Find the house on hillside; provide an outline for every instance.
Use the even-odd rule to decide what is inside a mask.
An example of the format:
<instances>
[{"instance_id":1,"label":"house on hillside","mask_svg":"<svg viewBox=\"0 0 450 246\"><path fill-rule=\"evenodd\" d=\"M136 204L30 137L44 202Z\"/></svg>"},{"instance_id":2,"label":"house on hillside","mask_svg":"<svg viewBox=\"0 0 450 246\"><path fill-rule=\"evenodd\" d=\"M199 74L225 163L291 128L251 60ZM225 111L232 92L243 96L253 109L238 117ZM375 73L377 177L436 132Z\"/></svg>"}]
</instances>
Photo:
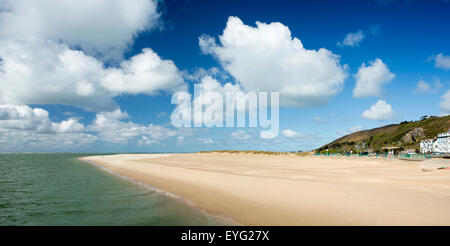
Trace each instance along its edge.
<instances>
[{"instance_id":1,"label":"house on hillside","mask_svg":"<svg viewBox=\"0 0 450 246\"><path fill-rule=\"evenodd\" d=\"M436 140L437 139L425 139L420 142L420 152L424 154L431 153L433 153L433 145Z\"/></svg>"},{"instance_id":2,"label":"house on hillside","mask_svg":"<svg viewBox=\"0 0 450 246\"><path fill-rule=\"evenodd\" d=\"M366 148L366 143L364 142L360 142L355 144L355 149L359 151L360 151Z\"/></svg>"},{"instance_id":3,"label":"house on hillside","mask_svg":"<svg viewBox=\"0 0 450 246\"><path fill-rule=\"evenodd\" d=\"M435 138L434 139L430 139L422 140L420 143L420 152L423 153L429 153L446 154L450 154L450 131L446 131L448 132L441 133Z\"/></svg>"},{"instance_id":4,"label":"house on hillside","mask_svg":"<svg viewBox=\"0 0 450 246\"><path fill-rule=\"evenodd\" d=\"M447 132L438 134L438 136L435 143L434 144L434 152L439 153L450 153L450 131Z\"/></svg>"}]
</instances>

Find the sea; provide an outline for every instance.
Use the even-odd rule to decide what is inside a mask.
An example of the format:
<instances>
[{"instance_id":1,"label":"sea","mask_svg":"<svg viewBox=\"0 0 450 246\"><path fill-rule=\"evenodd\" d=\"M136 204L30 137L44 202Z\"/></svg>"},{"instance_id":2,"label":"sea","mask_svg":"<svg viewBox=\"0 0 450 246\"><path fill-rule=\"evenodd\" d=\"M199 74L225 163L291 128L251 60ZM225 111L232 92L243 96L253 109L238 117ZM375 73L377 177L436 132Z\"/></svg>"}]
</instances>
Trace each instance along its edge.
<instances>
[{"instance_id":1,"label":"sea","mask_svg":"<svg viewBox=\"0 0 450 246\"><path fill-rule=\"evenodd\" d=\"M30 154L16 153L1 153L0 158L0 225L29 226L139 226L218 225L223 225L227 223L210 215L182 200L148 188L107 172L92 164L80 161L76 158L89 154L55 153Z\"/></svg>"}]
</instances>

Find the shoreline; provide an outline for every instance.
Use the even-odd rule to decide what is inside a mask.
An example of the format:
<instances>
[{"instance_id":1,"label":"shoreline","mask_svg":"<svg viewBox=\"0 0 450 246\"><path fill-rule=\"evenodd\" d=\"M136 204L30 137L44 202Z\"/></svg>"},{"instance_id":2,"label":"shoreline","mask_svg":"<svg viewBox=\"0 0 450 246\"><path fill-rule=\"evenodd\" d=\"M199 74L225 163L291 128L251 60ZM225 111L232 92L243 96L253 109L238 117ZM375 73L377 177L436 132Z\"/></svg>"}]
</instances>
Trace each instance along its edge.
<instances>
[{"instance_id":1,"label":"shoreline","mask_svg":"<svg viewBox=\"0 0 450 246\"><path fill-rule=\"evenodd\" d=\"M81 158L76 158L80 161L82 161L90 164L98 168L102 169L102 170L120 178L138 185L139 186L143 187L146 189L163 194L164 195L184 202L191 206L194 206L194 203L185 198L172 193L158 188L149 184L144 183L138 180L132 178L113 171L102 165L90 160L84 160Z\"/></svg>"},{"instance_id":2,"label":"shoreline","mask_svg":"<svg viewBox=\"0 0 450 246\"><path fill-rule=\"evenodd\" d=\"M83 157L78 157L77 160L90 164L110 174L125 180L149 190L153 191L185 204L191 207L200 211L215 220L222 223L227 224L225 225L242 226L237 222L231 218L216 214L212 214L206 210L197 206L194 202L185 197L178 195L168 191L164 190L152 185L132 178L114 171L110 169L100 162L84 159L91 156L85 156ZM170 153L166 155L171 155ZM95 157L100 157L99 155Z\"/></svg>"},{"instance_id":3,"label":"shoreline","mask_svg":"<svg viewBox=\"0 0 450 246\"><path fill-rule=\"evenodd\" d=\"M81 157L80 160L91 162L95 165L153 188L165 194L171 194L206 212L211 217L229 219L243 225L450 225L450 214L444 209L450 205L450 185L448 171L425 172L420 169L420 165L400 160L360 160L352 158L338 159L320 157L276 156L237 154L197 154L139 154ZM423 185L416 179L425 179ZM381 180L386 175L390 176L388 180Z\"/></svg>"}]
</instances>

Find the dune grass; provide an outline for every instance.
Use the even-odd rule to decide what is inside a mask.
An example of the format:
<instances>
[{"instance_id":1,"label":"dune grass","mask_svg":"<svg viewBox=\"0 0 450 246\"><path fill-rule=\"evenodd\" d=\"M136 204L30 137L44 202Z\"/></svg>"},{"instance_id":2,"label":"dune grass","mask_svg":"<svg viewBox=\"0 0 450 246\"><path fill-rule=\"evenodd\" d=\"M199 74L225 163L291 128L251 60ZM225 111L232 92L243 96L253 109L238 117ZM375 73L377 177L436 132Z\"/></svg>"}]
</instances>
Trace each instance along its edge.
<instances>
[{"instance_id":1,"label":"dune grass","mask_svg":"<svg viewBox=\"0 0 450 246\"><path fill-rule=\"evenodd\" d=\"M197 153L219 153L238 154L246 154L265 155L292 155L303 156L307 156L313 154L310 152L303 152L299 153L295 152L285 152L269 151L265 151L247 150L215 150L211 151L201 151Z\"/></svg>"}]
</instances>

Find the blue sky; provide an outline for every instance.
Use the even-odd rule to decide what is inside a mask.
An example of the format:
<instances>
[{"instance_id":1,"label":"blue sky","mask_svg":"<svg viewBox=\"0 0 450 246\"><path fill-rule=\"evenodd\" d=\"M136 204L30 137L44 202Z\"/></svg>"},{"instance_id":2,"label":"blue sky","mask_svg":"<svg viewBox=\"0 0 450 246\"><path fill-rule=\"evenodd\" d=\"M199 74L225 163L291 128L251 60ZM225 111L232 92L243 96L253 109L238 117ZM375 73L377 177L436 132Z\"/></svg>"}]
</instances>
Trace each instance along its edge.
<instances>
[{"instance_id":1,"label":"blue sky","mask_svg":"<svg viewBox=\"0 0 450 246\"><path fill-rule=\"evenodd\" d=\"M81 6L75 2L62 6L48 0L39 5L23 0L16 1L0 0L0 63L0 151L162 152L187 152L218 149L255 149L288 151L316 148L353 131L417 119L424 115L446 115L450 113L450 35L450 2L441 0L431 1L408 0L362 1L162 1L139 0L133 3L126 1L111 4L94 1L89 5ZM170 123L170 116L175 107L170 102L173 91L186 89L191 94L194 83L200 83L206 75L222 85L229 83L240 86L244 92L259 88L275 91L297 86L298 92L293 96L295 104L280 107L280 134L274 139L260 139L259 128L218 128L176 129ZM307 57L288 67L286 73L277 74L282 63L290 59L301 59L303 53L294 54L297 48L289 46L294 38L300 40L305 51L315 54L322 48L330 52L320 59L315 56ZM275 51L253 53L244 47L236 52L235 45L245 39L251 47L269 43L269 39L278 42ZM259 73L263 78L273 76L279 80L260 85L253 81L260 75L251 73ZM214 38L216 45L200 47L199 37ZM231 33L243 27L250 36L225 35L225 29ZM321 95L333 86L340 87L334 92L317 100L313 95ZM307 94L300 92L309 82L318 90ZM290 38L281 38L280 30L290 30ZM268 35L255 22L267 23ZM145 69L153 64L159 64L148 73ZM313 76L320 73L326 74L315 81ZM72 16L71 12L83 16L82 20ZM221 37L227 39L228 43L221 42ZM228 17L237 17L233 23ZM301 101L312 102L304 106ZM235 65L232 69L224 64Z\"/></svg>"}]
</instances>

